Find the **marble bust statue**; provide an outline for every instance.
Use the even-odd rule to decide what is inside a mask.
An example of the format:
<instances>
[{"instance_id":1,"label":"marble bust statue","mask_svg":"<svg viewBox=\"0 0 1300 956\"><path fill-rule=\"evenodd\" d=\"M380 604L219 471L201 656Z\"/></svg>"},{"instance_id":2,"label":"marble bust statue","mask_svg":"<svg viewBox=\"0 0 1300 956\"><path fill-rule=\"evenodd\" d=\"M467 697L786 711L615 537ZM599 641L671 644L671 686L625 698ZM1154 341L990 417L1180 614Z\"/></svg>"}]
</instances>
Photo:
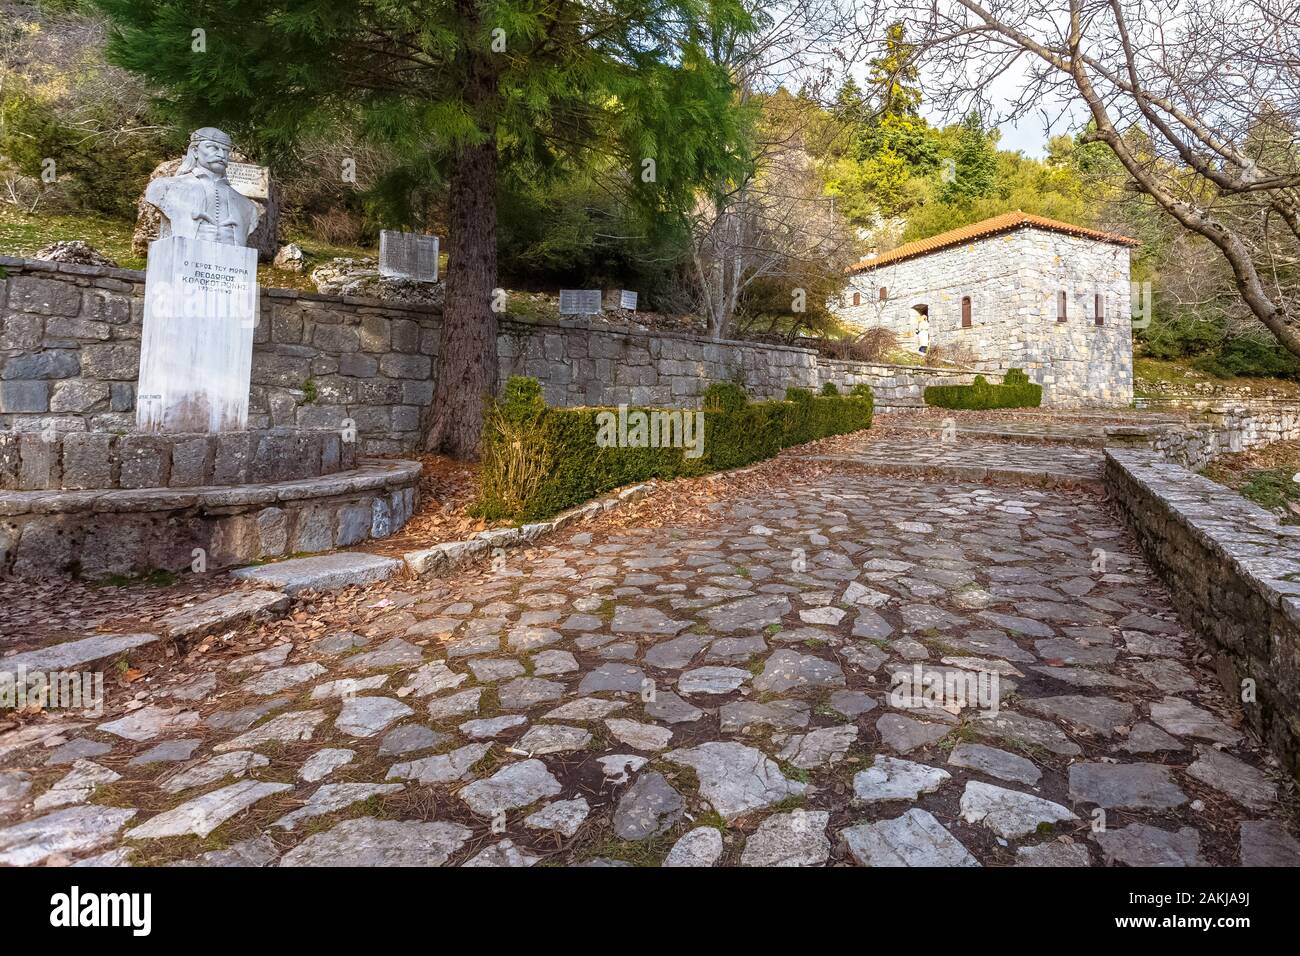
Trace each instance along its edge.
<instances>
[{"instance_id":1,"label":"marble bust statue","mask_svg":"<svg viewBox=\"0 0 1300 956\"><path fill-rule=\"evenodd\" d=\"M225 176L232 146L231 138L221 130L209 127L193 131L186 155L174 176L156 179L146 188L145 199L163 213L158 238L177 236L243 247L256 226L260 213L258 205L232 188Z\"/></svg>"}]
</instances>

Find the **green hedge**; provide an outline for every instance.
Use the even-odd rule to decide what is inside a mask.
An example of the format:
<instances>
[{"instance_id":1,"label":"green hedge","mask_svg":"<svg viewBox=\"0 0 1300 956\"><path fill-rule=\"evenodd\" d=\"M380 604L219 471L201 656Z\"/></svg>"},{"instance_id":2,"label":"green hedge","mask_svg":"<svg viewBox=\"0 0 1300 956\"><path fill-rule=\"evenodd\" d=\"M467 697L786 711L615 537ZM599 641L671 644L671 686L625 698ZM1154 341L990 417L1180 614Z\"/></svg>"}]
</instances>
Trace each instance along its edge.
<instances>
[{"instance_id":1,"label":"green hedge","mask_svg":"<svg viewBox=\"0 0 1300 956\"><path fill-rule=\"evenodd\" d=\"M1002 384L991 384L981 375L977 375L971 385L927 386L924 392L924 401L929 405L952 409L983 409L1029 407L1039 407L1042 399L1042 387L1029 381L1022 369L1008 369Z\"/></svg>"},{"instance_id":2,"label":"green hedge","mask_svg":"<svg viewBox=\"0 0 1300 956\"><path fill-rule=\"evenodd\" d=\"M734 383L714 383L707 388L702 401L703 442L685 430L687 417L694 426L695 411L640 408L626 408L627 435L635 438L635 413L680 413L679 427L668 435L683 447L622 447L601 444L598 439L615 437L611 425L619 420L620 409L595 407L553 408L545 404L540 386L534 378L512 377L501 398L488 408L484 429L478 514L490 520L534 521L542 519L617 487L649 479L698 475L739 467L776 455L781 449L826 436L847 433L870 427L874 407L869 386L856 386L850 395L815 395L804 389L790 388L786 400L750 402L742 388Z\"/></svg>"}]
</instances>

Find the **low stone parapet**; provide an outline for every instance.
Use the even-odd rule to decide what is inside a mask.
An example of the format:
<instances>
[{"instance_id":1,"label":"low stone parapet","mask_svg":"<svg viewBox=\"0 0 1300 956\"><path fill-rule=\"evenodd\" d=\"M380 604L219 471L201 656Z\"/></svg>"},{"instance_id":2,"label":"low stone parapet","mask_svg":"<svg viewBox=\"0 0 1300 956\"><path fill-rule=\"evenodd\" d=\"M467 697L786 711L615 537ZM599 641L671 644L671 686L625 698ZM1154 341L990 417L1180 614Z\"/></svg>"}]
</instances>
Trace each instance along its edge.
<instances>
[{"instance_id":1,"label":"low stone parapet","mask_svg":"<svg viewBox=\"0 0 1300 956\"><path fill-rule=\"evenodd\" d=\"M820 358L817 363L820 382L833 382L844 392L859 384L865 384L871 387L876 408L880 410L892 409L925 408L924 390L931 385L971 385L976 375L983 375L990 383L1001 383L1003 372L869 362Z\"/></svg>"},{"instance_id":2,"label":"low stone parapet","mask_svg":"<svg viewBox=\"0 0 1300 956\"><path fill-rule=\"evenodd\" d=\"M401 528L414 511L421 464L398 460L363 460L356 469L322 477L222 487L21 491L0 492L0 575L31 578L70 575L96 580L115 575L134 575L156 570L177 571L202 567L212 569L294 554L324 551L389 536Z\"/></svg>"},{"instance_id":3,"label":"low stone parapet","mask_svg":"<svg viewBox=\"0 0 1300 956\"><path fill-rule=\"evenodd\" d=\"M153 434L98 432L0 432L0 489L21 491L115 489L192 488L299 480L355 469L358 448L337 429L273 428L208 434Z\"/></svg>"},{"instance_id":4,"label":"low stone parapet","mask_svg":"<svg viewBox=\"0 0 1300 956\"><path fill-rule=\"evenodd\" d=\"M1240 701L1251 727L1268 744L1290 774L1300 780L1300 526L1281 525L1276 517L1233 491L1193 473L1153 449L1107 449L1104 480L1150 562L1168 585L1181 618L1208 642L1220 679L1231 696Z\"/></svg>"}]
</instances>

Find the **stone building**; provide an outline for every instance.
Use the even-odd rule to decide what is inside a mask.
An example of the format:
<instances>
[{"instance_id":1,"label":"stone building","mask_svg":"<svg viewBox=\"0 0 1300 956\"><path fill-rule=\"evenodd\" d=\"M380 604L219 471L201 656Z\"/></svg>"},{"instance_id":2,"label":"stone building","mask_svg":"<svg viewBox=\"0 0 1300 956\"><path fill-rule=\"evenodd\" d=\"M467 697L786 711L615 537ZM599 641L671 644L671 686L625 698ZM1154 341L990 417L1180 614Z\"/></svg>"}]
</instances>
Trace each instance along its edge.
<instances>
[{"instance_id":1,"label":"stone building","mask_svg":"<svg viewBox=\"0 0 1300 956\"><path fill-rule=\"evenodd\" d=\"M896 332L901 348L919 352L936 348L947 357L987 372L1019 367L1044 387L1044 406L1127 405L1132 402L1132 341L1130 311L1130 248L1138 244L1134 239L1014 211L865 258L849 268L850 281L837 312L845 322L863 329L882 327Z\"/></svg>"}]
</instances>

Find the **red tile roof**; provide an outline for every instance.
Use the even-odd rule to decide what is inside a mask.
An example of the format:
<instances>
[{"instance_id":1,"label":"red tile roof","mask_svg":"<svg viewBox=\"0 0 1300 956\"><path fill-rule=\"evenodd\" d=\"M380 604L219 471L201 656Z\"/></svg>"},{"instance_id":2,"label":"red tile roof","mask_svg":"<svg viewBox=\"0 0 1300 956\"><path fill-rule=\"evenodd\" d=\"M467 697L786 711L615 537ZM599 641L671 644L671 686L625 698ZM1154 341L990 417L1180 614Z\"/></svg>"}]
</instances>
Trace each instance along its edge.
<instances>
[{"instance_id":1,"label":"red tile roof","mask_svg":"<svg viewBox=\"0 0 1300 956\"><path fill-rule=\"evenodd\" d=\"M924 239L906 243L892 250L873 257L864 258L847 269L848 274L865 272L883 265L921 256L954 246L1023 228L1034 228L1123 245L1134 246L1141 244L1137 240L1120 235L1087 228L1064 222L1016 211L987 219Z\"/></svg>"}]
</instances>

